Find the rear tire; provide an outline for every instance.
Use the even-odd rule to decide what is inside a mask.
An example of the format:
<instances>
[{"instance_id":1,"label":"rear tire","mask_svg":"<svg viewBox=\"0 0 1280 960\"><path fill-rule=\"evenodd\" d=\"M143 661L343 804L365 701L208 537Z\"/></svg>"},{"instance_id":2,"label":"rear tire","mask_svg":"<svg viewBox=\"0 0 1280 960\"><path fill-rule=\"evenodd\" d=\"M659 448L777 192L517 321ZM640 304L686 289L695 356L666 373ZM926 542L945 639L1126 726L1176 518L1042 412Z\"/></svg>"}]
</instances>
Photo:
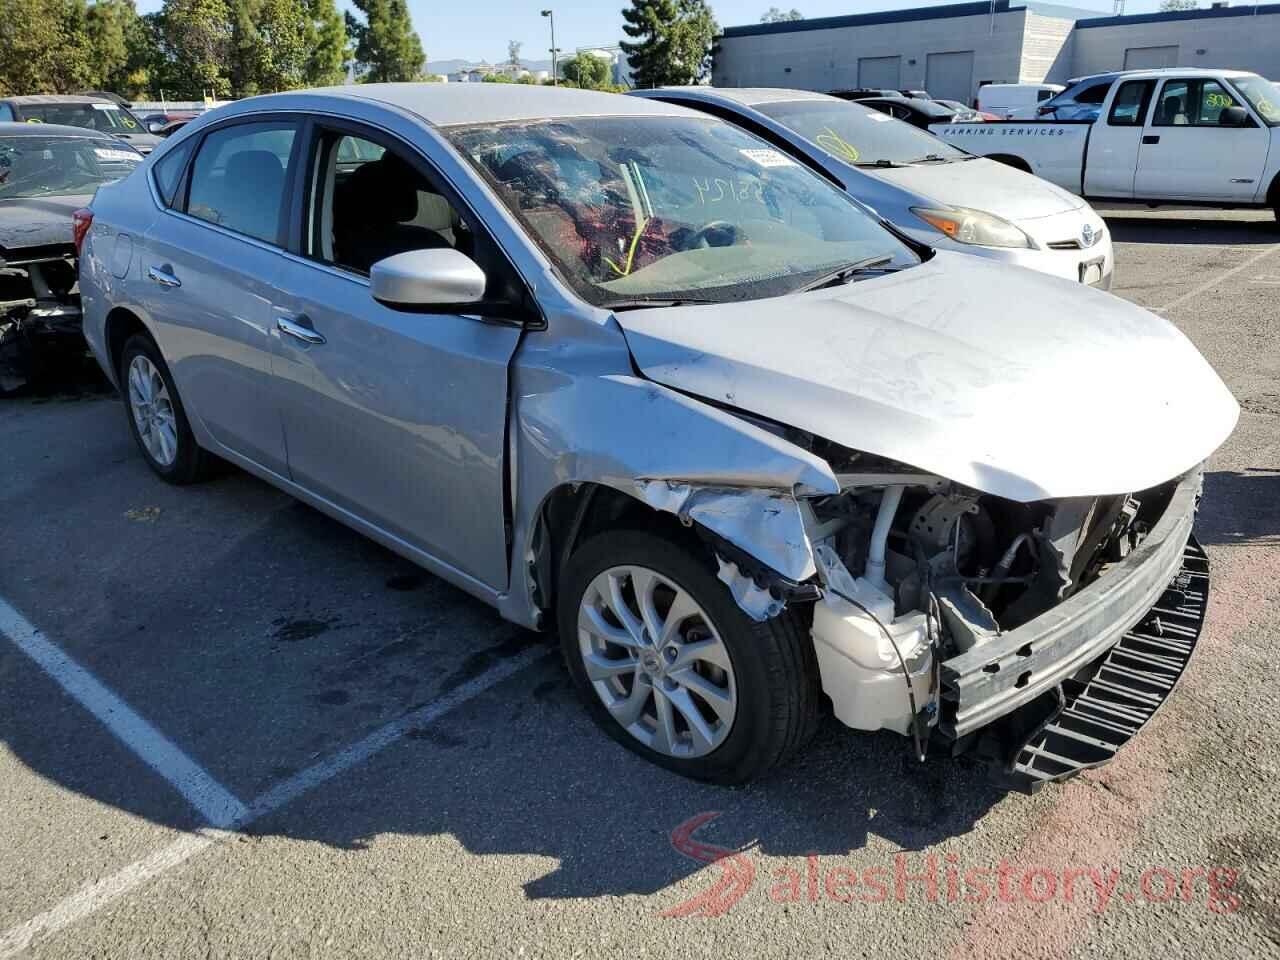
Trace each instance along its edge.
<instances>
[{"instance_id":1,"label":"rear tire","mask_svg":"<svg viewBox=\"0 0 1280 960\"><path fill-rule=\"evenodd\" d=\"M789 761L817 730L821 692L807 618L793 608L761 624L751 620L737 605L705 560L674 541L646 532L623 530L600 534L582 545L566 563L557 609L562 651L571 677L593 718L611 737L648 760L687 777L725 785L750 781ZM651 597L647 617L637 597ZM628 614L620 618L612 608L621 602ZM651 626L663 634L650 644Z\"/></svg>"},{"instance_id":2,"label":"rear tire","mask_svg":"<svg viewBox=\"0 0 1280 960\"><path fill-rule=\"evenodd\" d=\"M122 350L118 378L130 431L149 467L165 481L177 485L186 485L206 479L216 460L199 446L192 432L172 376L155 342L148 335L136 334L127 340Z\"/></svg>"}]
</instances>

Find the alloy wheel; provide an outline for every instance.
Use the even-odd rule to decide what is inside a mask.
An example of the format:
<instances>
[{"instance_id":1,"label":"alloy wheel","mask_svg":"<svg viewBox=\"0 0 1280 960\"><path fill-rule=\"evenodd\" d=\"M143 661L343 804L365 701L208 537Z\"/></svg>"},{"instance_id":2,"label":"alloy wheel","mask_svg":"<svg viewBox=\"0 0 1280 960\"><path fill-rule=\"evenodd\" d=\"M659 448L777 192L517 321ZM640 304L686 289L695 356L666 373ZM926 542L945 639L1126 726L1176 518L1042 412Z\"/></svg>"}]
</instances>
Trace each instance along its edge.
<instances>
[{"instance_id":1,"label":"alloy wheel","mask_svg":"<svg viewBox=\"0 0 1280 960\"><path fill-rule=\"evenodd\" d=\"M170 467L178 456L177 424L175 411L166 384L159 371L147 356L139 354L130 363L127 380L128 401L140 439L149 456L162 467Z\"/></svg>"},{"instance_id":2,"label":"alloy wheel","mask_svg":"<svg viewBox=\"0 0 1280 960\"><path fill-rule=\"evenodd\" d=\"M642 566L626 565L606 569L592 580L580 600L578 622L579 649L588 680L610 714L630 734L652 750L671 757L688 758L703 756L715 750L728 736L737 711L737 688L730 655L710 618L688 592L666 576Z\"/></svg>"}]
</instances>

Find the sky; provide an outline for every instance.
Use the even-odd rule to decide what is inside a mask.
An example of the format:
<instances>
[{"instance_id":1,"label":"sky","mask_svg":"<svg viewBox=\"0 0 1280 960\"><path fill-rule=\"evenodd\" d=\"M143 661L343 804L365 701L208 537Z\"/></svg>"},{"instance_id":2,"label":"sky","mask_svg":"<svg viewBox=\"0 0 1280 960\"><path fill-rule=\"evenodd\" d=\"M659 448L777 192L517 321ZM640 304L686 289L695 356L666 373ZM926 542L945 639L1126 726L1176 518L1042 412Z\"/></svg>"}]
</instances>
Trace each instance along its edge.
<instances>
[{"instance_id":1,"label":"sky","mask_svg":"<svg viewBox=\"0 0 1280 960\"><path fill-rule=\"evenodd\" d=\"M550 38L547 19L540 16L540 11L549 7L555 11L556 41L561 50L570 52L581 46L612 44L623 38L621 12L626 0L477 0L441 3L437 0L408 0L413 20L429 60L460 59L497 62L507 59L507 40L521 40L523 59L549 59ZM774 4L785 10L796 8L808 18L937 5L957 0L778 0L709 0L721 27L754 23ZM1112 14L1112 0L1051 0L1064 5L1097 10L1100 16ZM1126 14L1153 12L1159 0L1126 0ZM160 7L160 0L138 0L139 12L150 12ZM339 5L349 7L347 0L339 0Z\"/></svg>"}]
</instances>

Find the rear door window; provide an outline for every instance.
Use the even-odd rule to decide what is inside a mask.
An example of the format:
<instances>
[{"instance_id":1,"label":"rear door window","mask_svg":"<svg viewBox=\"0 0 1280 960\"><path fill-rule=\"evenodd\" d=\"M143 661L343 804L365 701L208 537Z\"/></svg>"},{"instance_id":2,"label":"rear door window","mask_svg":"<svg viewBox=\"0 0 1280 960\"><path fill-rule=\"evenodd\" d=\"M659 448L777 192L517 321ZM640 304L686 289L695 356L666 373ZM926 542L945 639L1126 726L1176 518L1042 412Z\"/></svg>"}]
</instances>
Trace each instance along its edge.
<instances>
[{"instance_id":1,"label":"rear door window","mask_svg":"<svg viewBox=\"0 0 1280 960\"><path fill-rule=\"evenodd\" d=\"M286 192L297 136L296 124L285 121L266 121L239 124L218 129L208 134L201 143L194 159L185 212L192 216L263 241L283 245L282 231L285 221Z\"/></svg>"}]
</instances>

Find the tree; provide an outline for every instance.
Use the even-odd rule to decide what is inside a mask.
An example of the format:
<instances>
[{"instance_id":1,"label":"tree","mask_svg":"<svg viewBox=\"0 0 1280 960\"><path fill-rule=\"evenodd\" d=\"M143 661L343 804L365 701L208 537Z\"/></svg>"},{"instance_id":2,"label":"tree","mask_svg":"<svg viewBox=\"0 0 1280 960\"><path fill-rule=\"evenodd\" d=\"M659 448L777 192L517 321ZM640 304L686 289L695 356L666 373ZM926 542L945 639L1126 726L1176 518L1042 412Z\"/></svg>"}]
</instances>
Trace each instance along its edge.
<instances>
[{"instance_id":1,"label":"tree","mask_svg":"<svg viewBox=\"0 0 1280 960\"><path fill-rule=\"evenodd\" d=\"M785 12L776 7L772 7L761 16L760 22L765 23L773 23L797 21L805 19L798 9L793 8L789 11Z\"/></svg>"},{"instance_id":2,"label":"tree","mask_svg":"<svg viewBox=\"0 0 1280 960\"><path fill-rule=\"evenodd\" d=\"M346 18L347 30L354 42L354 60L362 81L373 82L411 81L420 78L426 59L418 34L414 32L405 0L351 0L363 16L363 21L347 11Z\"/></svg>"},{"instance_id":3,"label":"tree","mask_svg":"<svg viewBox=\"0 0 1280 960\"><path fill-rule=\"evenodd\" d=\"M10 95L45 93L68 93L91 86L98 79L87 27L87 9L83 0L0 0L0 92Z\"/></svg>"},{"instance_id":4,"label":"tree","mask_svg":"<svg viewBox=\"0 0 1280 960\"><path fill-rule=\"evenodd\" d=\"M582 50L561 64L561 70L565 79L584 89L601 89L609 85L612 73L610 64L603 58Z\"/></svg>"},{"instance_id":5,"label":"tree","mask_svg":"<svg viewBox=\"0 0 1280 960\"><path fill-rule=\"evenodd\" d=\"M345 23L333 0L310 0L304 38L307 56L303 66L304 83L309 86L339 85L344 81L351 55Z\"/></svg>"},{"instance_id":6,"label":"tree","mask_svg":"<svg viewBox=\"0 0 1280 960\"><path fill-rule=\"evenodd\" d=\"M206 94L216 97L227 97L232 89L226 69L231 60L233 30L232 13L226 0L167 0L161 10L148 18L158 47L152 82L154 87L173 98L198 98Z\"/></svg>"},{"instance_id":7,"label":"tree","mask_svg":"<svg viewBox=\"0 0 1280 960\"><path fill-rule=\"evenodd\" d=\"M1198 0L1161 0L1159 7L1159 12L1171 12L1184 11L1198 9L1199 5Z\"/></svg>"},{"instance_id":8,"label":"tree","mask_svg":"<svg viewBox=\"0 0 1280 960\"><path fill-rule=\"evenodd\" d=\"M233 96L241 97L296 88L303 84L307 51L305 47L307 18L302 0L233 0L233 15L228 76Z\"/></svg>"},{"instance_id":9,"label":"tree","mask_svg":"<svg viewBox=\"0 0 1280 960\"><path fill-rule=\"evenodd\" d=\"M691 84L705 77L709 71L712 45L719 29L706 0L632 0L632 6L623 10L623 31L630 39L619 44L630 62L636 87L650 87L669 84Z\"/></svg>"}]
</instances>

